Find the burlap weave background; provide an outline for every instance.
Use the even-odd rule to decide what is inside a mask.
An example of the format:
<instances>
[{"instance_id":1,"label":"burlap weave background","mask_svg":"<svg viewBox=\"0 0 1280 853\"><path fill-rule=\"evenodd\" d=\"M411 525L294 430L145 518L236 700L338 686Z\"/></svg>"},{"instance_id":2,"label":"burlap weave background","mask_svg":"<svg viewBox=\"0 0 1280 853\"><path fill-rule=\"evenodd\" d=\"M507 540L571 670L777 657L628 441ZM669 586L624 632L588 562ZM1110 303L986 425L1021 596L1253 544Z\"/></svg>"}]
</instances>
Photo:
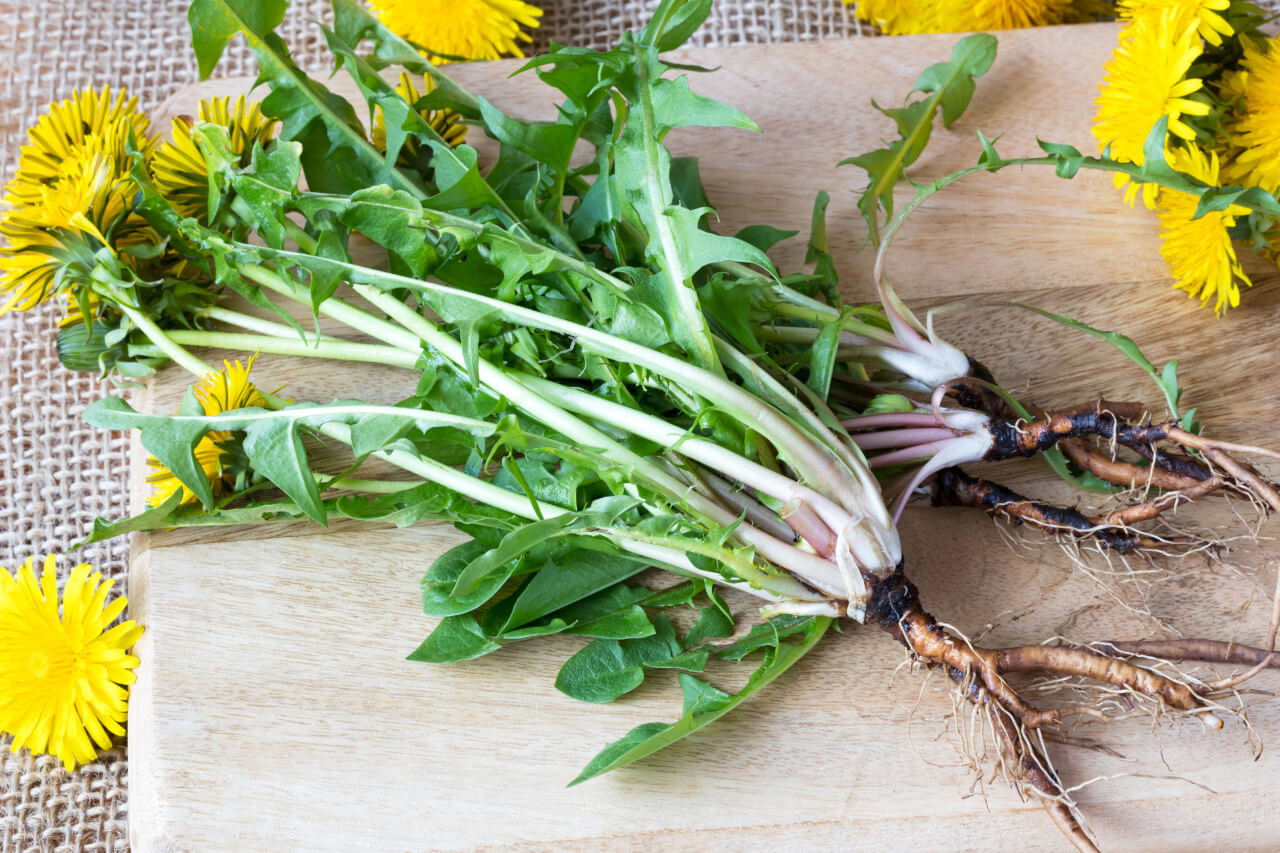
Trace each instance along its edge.
<instances>
[{"instance_id":1,"label":"burlap weave background","mask_svg":"<svg viewBox=\"0 0 1280 853\"><path fill-rule=\"evenodd\" d=\"M89 530L95 516L116 516L126 504L127 442L80 423L79 412L106 390L92 376L63 370L55 357L53 343L57 312L51 305L30 313L0 317L0 565L13 568L32 554L63 553ZM185 0L22 0L0 3L0 179L8 180L26 131L52 100L64 98L78 87L123 86L149 111L198 75L188 43ZM124 747L105 753L99 761L68 774L54 758L8 753L9 739L0 740L0 851L127 851L128 766ZM858 33L837 0L718 0L710 19L694 40L701 44L756 43L849 36ZM606 48L625 30L641 26L658 0L534 0L545 12L532 49L544 48L549 40ZM327 18L327 0L296 0L281 31L304 67L323 67L327 62L322 39L310 22ZM126 587L127 545L121 540L87 548L80 557L116 579L118 589ZM219 75L249 74L254 68L249 52L237 43L223 60ZM67 571L74 560L66 558L60 568Z\"/></svg>"}]
</instances>

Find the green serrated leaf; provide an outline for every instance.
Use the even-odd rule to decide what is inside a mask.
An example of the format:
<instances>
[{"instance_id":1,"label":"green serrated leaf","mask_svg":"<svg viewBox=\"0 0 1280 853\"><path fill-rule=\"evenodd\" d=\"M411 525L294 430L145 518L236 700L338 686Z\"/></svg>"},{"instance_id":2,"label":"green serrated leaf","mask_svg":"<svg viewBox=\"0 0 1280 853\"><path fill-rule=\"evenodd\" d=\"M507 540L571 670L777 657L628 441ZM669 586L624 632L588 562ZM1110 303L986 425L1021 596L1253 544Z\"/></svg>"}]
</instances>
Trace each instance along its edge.
<instances>
[{"instance_id":1,"label":"green serrated leaf","mask_svg":"<svg viewBox=\"0 0 1280 853\"><path fill-rule=\"evenodd\" d=\"M655 46L658 51L673 50L681 45L702 25L709 13L712 5L712 0L661 0L645 28L641 37L644 43Z\"/></svg>"},{"instance_id":2,"label":"green serrated leaf","mask_svg":"<svg viewBox=\"0 0 1280 853\"><path fill-rule=\"evenodd\" d=\"M781 230L765 224L758 224L744 227L735 235L735 239L751 244L760 250L766 252L779 243L796 236L800 232L796 230Z\"/></svg>"},{"instance_id":3,"label":"green serrated leaf","mask_svg":"<svg viewBox=\"0 0 1280 853\"><path fill-rule=\"evenodd\" d=\"M201 79L207 79L212 73L227 45L235 35L243 31L261 36L273 30L282 22L289 0L193 0L188 9L188 21L192 36L192 44L197 60Z\"/></svg>"},{"instance_id":4,"label":"green serrated leaf","mask_svg":"<svg viewBox=\"0 0 1280 853\"><path fill-rule=\"evenodd\" d=\"M583 549L572 549L558 554L536 574L520 594L502 629L502 633L528 624L547 615L567 607L638 573L649 565L644 561L622 555Z\"/></svg>"},{"instance_id":5,"label":"green serrated leaf","mask_svg":"<svg viewBox=\"0 0 1280 853\"><path fill-rule=\"evenodd\" d=\"M501 645L486 638L473 615L468 614L448 617L442 620L427 638L408 656L408 660L431 663L449 663L474 659L500 649Z\"/></svg>"},{"instance_id":6,"label":"green serrated leaf","mask_svg":"<svg viewBox=\"0 0 1280 853\"><path fill-rule=\"evenodd\" d=\"M654 119L661 135L671 128L696 126L709 127L737 127L756 131L760 128L746 115L734 107L694 93L690 88L688 77L682 76L673 80L661 78L654 81L652 99Z\"/></svg>"},{"instance_id":7,"label":"green serrated leaf","mask_svg":"<svg viewBox=\"0 0 1280 853\"><path fill-rule=\"evenodd\" d=\"M963 114L973 95L975 87L974 78L982 76L990 69L996 57L998 41L994 36L984 33L975 33L960 39L953 49L950 61L932 66L924 71L917 80L913 91L937 94L942 110L944 127L949 127Z\"/></svg>"},{"instance_id":8,"label":"green serrated leaf","mask_svg":"<svg viewBox=\"0 0 1280 853\"><path fill-rule=\"evenodd\" d=\"M124 400L114 397L106 397L89 405L82 417L91 424L105 429L123 431L138 428L141 445L166 468L207 508L213 505L212 491L208 476L194 456L194 447L212 427L200 417L192 417L185 420L139 415ZM188 389L179 413L203 412L190 389Z\"/></svg>"},{"instance_id":9,"label":"green serrated leaf","mask_svg":"<svg viewBox=\"0 0 1280 853\"><path fill-rule=\"evenodd\" d=\"M455 547L436 559L422 581L424 612L428 615L442 617L458 615L471 612L489 601L515 572L519 561L515 559L489 573L466 594L455 592L458 578L467 567L492 550L488 543L477 540L472 540Z\"/></svg>"},{"instance_id":10,"label":"green serrated leaf","mask_svg":"<svg viewBox=\"0 0 1280 853\"><path fill-rule=\"evenodd\" d=\"M681 718L673 724L651 723L637 727L621 739L604 748L569 785L575 785L594 777L637 761L677 741L719 718L765 687L792 666L819 641L833 620L817 617L809 622L801 643L794 645L783 644L751 677L744 688L731 696L691 676L682 673L680 679L684 700Z\"/></svg>"},{"instance_id":11,"label":"green serrated leaf","mask_svg":"<svg viewBox=\"0 0 1280 853\"><path fill-rule=\"evenodd\" d=\"M92 533L72 546L72 550L77 550L85 545L133 532L154 530L163 527L174 511L182 504L183 492L179 488L162 503L134 516L112 521L99 518L94 519Z\"/></svg>"},{"instance_id":12,"label":"green serrated leaf","mask_svg":"<svg viewBox=\"0 0 1280 853\"><path fill-rule=\"evenodd\" d=\"M598 703L609 702L639 687L644 681L644 668L633 659L621 642L614 640L594 640L566 661L556 678L555 687L572 698L587 702Z\"/></svg>"},{"instance_id":13,"label":"green serrated leaf","mask_svg":"<svg viewBox=\"0 0 1280 853\"><path fill-rule=\"evenodd\" d=\"M949 127L967 108L975 89L974 78L985 74L995 60L997 40L988 34L978 33L963 37L954 47L950 61L929 67L921 74L911 91L929 94L926 99L909 103L901 109L880 109L896 121L900 137L887 147L842 160L840 165L854 164L868 172L869 184L860 197L858 206L868 224L872 245L880 243L879 209L883 209L887 218L893 216L893 190L907 168L918 159L928 143L935 114L941 109L944 127Z\"/></svg>"}]
</instances>

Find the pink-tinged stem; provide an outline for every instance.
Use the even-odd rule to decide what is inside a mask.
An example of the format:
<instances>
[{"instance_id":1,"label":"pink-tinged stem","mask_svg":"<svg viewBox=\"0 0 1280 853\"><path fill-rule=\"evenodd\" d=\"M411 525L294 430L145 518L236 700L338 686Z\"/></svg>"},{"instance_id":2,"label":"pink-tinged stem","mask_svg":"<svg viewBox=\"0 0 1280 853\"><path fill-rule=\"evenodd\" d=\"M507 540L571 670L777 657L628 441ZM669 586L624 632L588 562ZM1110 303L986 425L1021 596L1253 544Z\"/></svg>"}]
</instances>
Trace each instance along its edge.
<instances>
[{"instance_id":1,"label":"pink-tinged stem","mask_svg":"<svg viewBox=\"0 0 1280 853\"><path fill-rule=\"evenodd\" d=\"M934 413L912 412L888 413L860 416L841 421L842 426L848 429L866 429L886 427L920 427L939 426L943 423Z\"/></svg>"},{"instance_id":2,"label":"pink-tinged stem","mask_svg":"<svg viewBox=\"0 0 1280 853\"><path fill-rule=\"evenodd\" d=\"M947 428L914 428L912 429L902 429L871 433L862 433L851 436L852 441L862 450L872 450L905 447L942 441L955 437L956 433Z\"/></svg>"},{"instance_id":3,"label":"pink-tinged stem","mask_svg":"<svg viewBox=\"0 0 1280 853\"><path fill-rule=\"evenodd\" d=\"M783 510L781 517L820 555L828 559L834 558L837 536L807 504L800 502Z\"/></svg>"},{"instance_id":4,"label":"pink-tinged stem","mask_svg":"<svg viewBox=\"0 0 1280 853\"><path fill-rule=\"evenodd\" d=\"M984 440L979 437L975 442L975 436L967 436L934 445L935 450L929 459L915 471L907 485L900 495L894 508L893 517L896 524L914 490L930 476L941 469L981 458L985 451Z\"/></svg>"},{"instance_id":5,"label":"pink-tinged stem","mask_svg":"<svg viewBox=\"0 0 1280 853\"><path fill-rule=\"evenodd\" d=\"M896 450L870 458L867 463L871 469L887 467L897 464L914 461L926 458L935 454L941 449L941 442L936 442L909 447Z\"/></svg>"}]
</instances>

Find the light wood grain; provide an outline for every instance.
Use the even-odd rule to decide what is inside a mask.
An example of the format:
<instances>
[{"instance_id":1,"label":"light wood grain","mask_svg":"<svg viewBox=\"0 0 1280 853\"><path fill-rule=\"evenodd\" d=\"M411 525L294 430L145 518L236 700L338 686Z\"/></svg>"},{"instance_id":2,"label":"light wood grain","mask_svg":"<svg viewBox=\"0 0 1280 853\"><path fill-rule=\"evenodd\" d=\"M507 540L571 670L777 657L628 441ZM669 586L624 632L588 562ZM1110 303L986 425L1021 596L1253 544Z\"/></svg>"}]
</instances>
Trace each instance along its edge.
<instances>
[{"instance_id":1,"label":"light wood grain","mask_svg":"<svg viewBox=\"0 0 1280 853\"><path fill-rule=\"evenodd\" d=\"M674 682L657 677L620 702L600 707L572 701L552 688L556 667L583 641L555 636L461 665L432 667L403 660L434 623L420 612L417 583L433 556L459 539L450 528L375 529L348 525L166 533L136 538L130 584L133 615L146 626L130 721L132 839L140 852L229 850L624 849L1063 849L1063 842L1042 812L997 781L979 798L955 748L949 695L940 681L902 667L905 652L877 630L850 625L733 715L645 762L572 789L563 786L599 748L639 723L673 719L680 704ZM1023 298L1135 336L1155 362L1181 356L1188 396L1215 435L1280 446L1272 337L1280 294L1274 273L1260 274L1242 309L1219 321L1169 292L1151 214L1124 208L1104 176L1082 175L1070 184L1032 172L979 178L946 190L906 228L890 267L902 293L916 305ZM693 81L699 91L740 106L759 122L763 134L716 130L672 134L675 153L697 153L725 232L755 221L806 231L813 194L832 191L831 238L847 293L867 297L870 259L854 204L862 173L833 163L885 140L892 129L868 102L897 103L923 66L947 57L955 36L924 37L691 51L682 58L722 69ZM1105 849L1274 849L1280 817L1268 804L1280 776L1273 751L1255 763L1239 719L1220 732L1140 720L1073 731L1114 751L1055 744L1052 758L1068 782L1128 773L1077 794ZM909 568L927 607L941 619L992 644L1033 643L1061 633L1078 640L1145 637L1153 625L1129 613L1053 547L1013 551L982 515L912 507L902 526ZM914 174L924 179L975 161L979 126L1009 155L1032 151L1035 135L1087 147L1095 81L1114 38L1111 26L1002 34L999 57L965 118L937 136ZM943 334L987 363L1006 384L1047 405L1096 397L1159 399L1134 368L1109 349L1015 309L979 307L938 319ZM1269 544L1232 555L1250 570L1237 574L1192 560L1172 568L1149 590L1150 611L1184 632L1256 642L1265 626L1264 592L1278 548ZM396 370L322 365L264 356L254 371L259 384L318 401L350 393L389 403L412 389L412 378ZM456 68L459 78L504 108L531 117L548 115L552 103L531 77L507 79L510 62ZM999 476L1018 487L1066 499L1037 462L1002 465ZM1280 737L1280 701L1251 695L1250 720L1262 737ZM197 97L246 90L248 80L194 86L169 103L169 113L193 112ZM168 369L155 380L147 406L170 411L186 378ZM796 239L776 253L784 268L797 268L804 246ZM1221 507L1198 516L1213 524L1233 521Z\"/></svg>"}]
</instances>

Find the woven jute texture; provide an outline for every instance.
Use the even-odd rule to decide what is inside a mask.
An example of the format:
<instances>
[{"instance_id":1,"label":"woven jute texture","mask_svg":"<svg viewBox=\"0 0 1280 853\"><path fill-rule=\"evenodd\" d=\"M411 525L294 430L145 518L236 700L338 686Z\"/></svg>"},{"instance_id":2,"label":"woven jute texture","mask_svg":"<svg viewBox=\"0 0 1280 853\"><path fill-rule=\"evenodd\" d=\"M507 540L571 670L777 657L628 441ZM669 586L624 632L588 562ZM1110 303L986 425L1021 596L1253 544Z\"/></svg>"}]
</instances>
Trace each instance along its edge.
<instances>
[{"instance_id":1,"label":"woven jute texture","mask_svg":"<svg viewBox=\"0 0 1280 853\"><path fill-rule=\"evenodd\" d=\"M107 391L92 375L71 373L60 366L52 348L58 310L50 304L30 313L0 316L0 565L14 568L30 555L63 554L90 529L95 516L119 516L127 505L127 441L87 426L78 419L84 407ZM185 0L32 0L0 4L0 178L9 179L26 132L49 103L83 87L126 88L148 111L198 76L189 47ZM127 849L128 764L123 746L103 755L99 761L67 774L54 758L9 753L5 738L0 781L0 851L122 851ZM859 32L837 0L717 0L713 13L694 41L703 45L774 42L851 36ZM641 27L658 0L534 0L545 13L530 50L543 49L550 41L606 48L626 30ZM322 39L312 22L331 18L325 0L295 0L280 31L304 68L322 68L327 62ZM116 580L117 590L126 591L127 542L119 540L88 547L60 563L64 575L75 562L88 561ZM219 75L249 75L254 69L251 54L237 41L217 69Z\"/></svg>"}]
</instances>

